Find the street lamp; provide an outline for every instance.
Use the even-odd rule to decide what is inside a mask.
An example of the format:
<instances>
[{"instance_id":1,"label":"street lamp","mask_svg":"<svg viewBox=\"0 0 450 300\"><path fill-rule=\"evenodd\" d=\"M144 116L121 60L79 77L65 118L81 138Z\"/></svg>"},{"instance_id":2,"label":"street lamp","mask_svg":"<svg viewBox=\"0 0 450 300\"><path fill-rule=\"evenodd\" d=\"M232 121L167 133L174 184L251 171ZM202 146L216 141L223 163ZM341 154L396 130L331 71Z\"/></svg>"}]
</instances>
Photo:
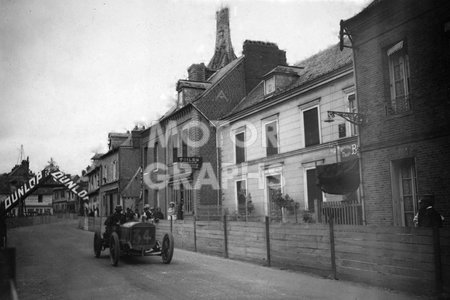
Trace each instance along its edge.
<instances>
[{"instance_id":1,"label":"street lamp","mask_svg":"<svg viewBox=\"0 0 450 300\"><path fill-rule=\"evenodd\" d=\"M334 122L334 118L336 115L341 117L353 124L360 125L361 125L365 122L365 118L363 114L357 113L348 112L332 111L327 111L328 115L328 118L323 122Z\"/></svg>"}]
</instances>

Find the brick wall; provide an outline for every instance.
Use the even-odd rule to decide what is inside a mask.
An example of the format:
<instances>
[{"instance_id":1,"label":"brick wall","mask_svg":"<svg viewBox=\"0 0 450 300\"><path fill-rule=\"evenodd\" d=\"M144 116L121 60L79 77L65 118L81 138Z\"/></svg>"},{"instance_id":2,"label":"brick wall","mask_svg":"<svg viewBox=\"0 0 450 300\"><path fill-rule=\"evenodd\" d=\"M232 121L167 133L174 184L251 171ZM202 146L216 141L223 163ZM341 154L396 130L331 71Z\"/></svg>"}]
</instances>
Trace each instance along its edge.
<instances>
[{"instance_id":1,"label":"brick wall","mask_svg":"<svg viewBox=\"0 0 450 300\"><path fill-rule=\"evenodd\" d=\"M450 192L450 188L442 182L448 177L450 166L449 143L450 109L449 92L450 38L444 32L444 23L448 21L448 15L450 11L450 3L443 1L414 1L386 1L379 3L352 19L346 22L349 31L353 38L359 111L367 116L367 125L360 127L363 180L367 220L369 224L394 224L393 215L391 175L391 160L414 157L416 169L418 194L433 193L436 197L436 208L447 217L446 226L450 225L450 201L447 196ZM393 115L386 113L386 106L390 101L390 90L387 49L403 39L408 54L410 71L410 91L411 111L401 114Z\"/></svg>"}]
</instances>

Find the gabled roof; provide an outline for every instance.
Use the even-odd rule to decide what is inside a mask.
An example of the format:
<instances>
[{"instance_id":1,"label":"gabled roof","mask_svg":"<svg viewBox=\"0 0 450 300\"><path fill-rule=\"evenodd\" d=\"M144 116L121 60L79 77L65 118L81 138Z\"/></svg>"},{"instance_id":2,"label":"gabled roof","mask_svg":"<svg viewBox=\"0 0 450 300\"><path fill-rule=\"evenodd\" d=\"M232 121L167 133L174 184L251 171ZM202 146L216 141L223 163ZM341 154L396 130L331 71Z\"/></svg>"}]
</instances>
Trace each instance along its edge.
<instances>
[{"instance_id":1,"label":"gabled roof","mask_svg":"<svg viewBox=\"0 0 450 300\"><path fill-rule=\"evenodd\" d=\"M297 67L304 67L296 73L300 76L291 85L287 86L283 89L278 89L273 93L264 97L264 85L262 80L226 117L229 117L237 113L251 108L260 103L268 101L283 93L314 83L335 72L352 66L352 53L351 49L346 48L342 51L340 51L338 43L306 59L295 64Z\"/></svg>"}]
</instances>

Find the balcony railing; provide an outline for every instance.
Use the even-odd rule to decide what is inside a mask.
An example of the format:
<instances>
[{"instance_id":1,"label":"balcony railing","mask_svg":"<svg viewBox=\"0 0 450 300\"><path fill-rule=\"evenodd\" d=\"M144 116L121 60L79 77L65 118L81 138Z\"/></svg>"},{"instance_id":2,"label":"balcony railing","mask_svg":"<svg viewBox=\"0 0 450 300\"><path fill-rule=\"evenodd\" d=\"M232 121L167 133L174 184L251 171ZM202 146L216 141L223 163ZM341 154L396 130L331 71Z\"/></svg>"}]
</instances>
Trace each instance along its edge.
<instances>
[{"instance_id":1,"label":"balcony railing","mask_svg":"<svg viewBox=\"0 0 450 300\"><path fill-rule=\"evenodd\" d=\"M397 98L391 100L390 104L387 105L387 115L394 115L404 113L411 110L410 100L410 96L409 95L407 96L403 96L395 97Z\"/></svg>"}]
</instances>

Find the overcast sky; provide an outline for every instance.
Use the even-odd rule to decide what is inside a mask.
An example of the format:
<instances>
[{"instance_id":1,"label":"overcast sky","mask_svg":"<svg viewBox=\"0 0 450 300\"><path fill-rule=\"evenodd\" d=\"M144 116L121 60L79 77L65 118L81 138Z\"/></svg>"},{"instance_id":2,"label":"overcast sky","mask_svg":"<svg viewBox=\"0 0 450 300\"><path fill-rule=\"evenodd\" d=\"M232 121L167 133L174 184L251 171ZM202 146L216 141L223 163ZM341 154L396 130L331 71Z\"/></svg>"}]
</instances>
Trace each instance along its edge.
<instances>
[{"instance_id":1,"label":"overcast sky","mask_svg":"<svg viewBox=\"0 0 450 300\"><path fill-rule=\"evenodd\" d=\"M247 39L274 42L287 53L288 64L293 64L329 46L338 42L339 21L353 16L368 4L370 0L340 1L273 1L199 1L169 1L125 0L121 1L41 0L0 0L0 173L9 172L19 159L21 146L23 144L25 157L29 156L31 169L36 172L43 168L51 157L57 162L63 171L78 174L91 163L90 159L94 153L107 151L107 132L124 132L133 128L136 123L148 124L164 113L171 105L177 80L187 77L187 68L193 63L208 62L214 53L215 33L215 12L224 5L230 8L231 38L236 55L241 56L243 42Z\"/></svg>"}]
</instances>

